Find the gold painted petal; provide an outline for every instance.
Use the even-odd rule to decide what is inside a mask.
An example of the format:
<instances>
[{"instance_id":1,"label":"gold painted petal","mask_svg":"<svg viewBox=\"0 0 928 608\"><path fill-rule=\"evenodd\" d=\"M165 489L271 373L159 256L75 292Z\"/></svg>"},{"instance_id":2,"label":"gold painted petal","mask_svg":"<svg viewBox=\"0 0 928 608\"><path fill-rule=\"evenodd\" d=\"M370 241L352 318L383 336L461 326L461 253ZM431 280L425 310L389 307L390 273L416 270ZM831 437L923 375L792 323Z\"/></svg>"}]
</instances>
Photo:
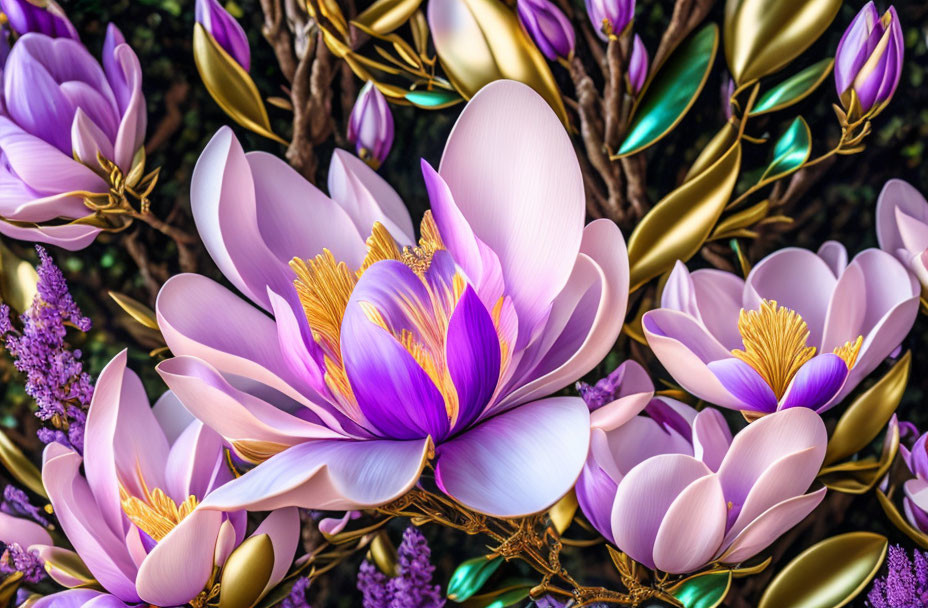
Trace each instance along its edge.
<instances>
[{"instance_id":1,"label":"gold painted petal","mask_svg":"<svg viewBox=\"0 0 928 608\"><path fill-rule=\"evenodd\" d=\"M430 0L428 7L428 20L431 27L433 40L440 62L451 83L467 100L489 82L500 79L509 79L522 82L532 87L546 100L564 124L568 124L568 116L559 90L546 60L523 29L515 13L502 2L495 0Z\"/></svg>"},{"instance_id":2,"label":"gold painted petal","mask_svg":"<svg viewBox=\"0 0 928 608\"><path fill-rule=\"evenodd\" d=\"M731 74L737 85L742 85L775 72L784 67L809 47L828 27L842 5L842 0L727 0L725 8L724 31L725 54Z\"/></svg>"},{"instance_id":3,"label":"gold painted petal","mask_svg":"<svg viewBox=\"0 0 928 608\"><path fill-rule=\"evenodd\" d=\"M48 498L42 481L41 474L38 469L9 438L4 432L0 429L0 463L14 478L36 494Z\"/></svg>"},{"instance_id":4,"label":"gold painted petal","mask_svg":"<svg viewBox=\"0 0 928 608\"><path fill-rule=\"evenodd\" d=\"M422 0L377 0L361 13L352 23L371 35L383 35L394 31L409 19L421 5Z\"/></svg>"},{"instance_id":5,"label":"gold painted petal","mask_svg":"<svg viewBox=\"0 0 928 608\"><path fill-rule=\"evenodd\" d=\"M32 303L37 291L38 274L32 264L18 257L0 240L0 298L18 313L24 312Z\"/></svg>"},{"instance_id":6,"label":"gold painted petal","mask_svg":"<svg viewBox=\"0 0 928 608\"><path fill-rule=\"evenodd\" d=\"M200 24L195 24L193 41L194 59L202 80L210 94L224 112L239 124L260 135L286 145L286 141L273 133L263 100L255 84L249 75L215 40Z\"/></svg>"},{"instance_id":7,"label":"gold painted petal","mask_svg":"<svg viewBox=\"0 0 928 608\"><path fill-rule=\"evenodd\" d=\"M891 523L922 548L928 549L928 536L911 525L907 520L899 511L895 505L881 490L877 490L876 495L880 504Z\"/></svg>"},{"instance_id":8,"label":"gold painted petal","mask_svg":"<svg viewBox=\"0 0 928 608\"><path fill-rule=\"evenodd\" d=\"M124 294L118 292L108 291L110 296L124 311L141 324L146 327L155 330L159 330L155 312L140 302Z\"/></svg>"},{"instance_id":9,"label":"gold painted petal","mask_svg":"<svg viewBox=\"0 0 928 608\"><path fill-rule=\"evenodd\" d=\"M887 552L888 542L885 536L869 532L851 532L826 539L805 550L782 569L767 587L757 608L839 608L846 605L866 588L881 566Z\"/></svg>"},{"instance_id":10,"label":"gold painted petal","mask_svg":"<svg viewBox=\"0 0 928 608\"><path fill-rule=\"evenodd\" d=\"M220 584L219 608L250 608L259 600L272 573L274 562L274 551L270 537L266 534L260 534L247 539L231 554L223 567Z\"/></svg>"},{"instance_id":11,"label":"gold painted petal","mask_svg":"<svg viewBox=\"0 0 928 608\"><path fill-rule=\"evenodd\" d=\"M696 253L710 235L728 201L736 182L741 160L741 145L737 142L717 161L701 174L685 183L662 199L638 224L628 241L628 254L630 265L630 281L633 291L649 280L669 270L678 259L685 262Z\"/></svg>"},{"instance_id":12,"label":"gold painted petal","mask_svg":"<svg viewBox=\"0 0 928 608\"><path fill-rule=\"evenodd\" d=\"M870 444L887 424L900 402L908 381L911 364L911 351L904 354L882 378L866 391L857 397L847 408L839 420L829 440L823 464L826 466L848 457Z\"/></svg>"}]
</instances>

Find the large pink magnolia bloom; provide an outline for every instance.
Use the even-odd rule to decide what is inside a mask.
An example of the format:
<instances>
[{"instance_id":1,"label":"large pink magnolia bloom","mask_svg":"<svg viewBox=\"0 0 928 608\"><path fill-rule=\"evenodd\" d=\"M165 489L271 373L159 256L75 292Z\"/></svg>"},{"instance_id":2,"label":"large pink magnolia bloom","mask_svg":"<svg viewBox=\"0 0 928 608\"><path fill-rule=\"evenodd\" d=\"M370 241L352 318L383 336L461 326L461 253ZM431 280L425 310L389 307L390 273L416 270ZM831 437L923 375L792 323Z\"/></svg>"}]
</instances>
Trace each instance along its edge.
<instances>
[{"instance_id":1,"label":"large pink magnolia bloom","mask_svg":"<svg viewBox=\"0 0 928 608\"><path fill-rule=\"evenodd\" d=\"M662 295L661 308L645 313L643 327L648 343L665 368L684 389L713 404L744 411L753 417L792 407L806 407L822 412L836 404L899 345L914 323L919 306L917 283L894 257L875 248L862 251L849 264L845 248L837 242L826 242L817 253L797 248L785 248L762 259L744 280L731 273L711 269L689 272L681 262L674 268Z\"/></svg>"},{"instance_id":2,"label":"large pink magnolia bloom","mask_svg":"<svg viewBox=\"0 0 928 608\"><path fill-rule=\"evenodd\" d=\"M589 446L590 414L580 397L545 397L579 379L609 352L621 328L628 290L628 264L622 235L611 221L584 222L584 194L579 164L566 131L543 99L523 84L501 80L485 87L466 106L452 132L438 171L422 163L432 209L423 222L423 240L413 249L413 226L398 195L358 158L336 151L329 175L330 199L281 161L264 153L245 154L229 130L221 130L204 151L193 176L192 208L203 242L225 275L257 308L208 278L190 274L174 277L164 285L157 302L158 322L175 358L158 365L163 378L193 414L220 433L242 458L261 464L211 495L203 505L225 509L272 509L286 506L346 510L387 503L411 489L430 460L441 489L473 510L513 517L543 510L568 491L581 471Z\"/></svg>"},{"instance_id":3,"label":"large pink magnolia bloom","mask_svg":"<svg viewBox=\"0 0 928 608\"><path fill-rule=\"evenodd\" d=\"M886 182L878 198L876 214L876 232L881 249L895 256L915 274L922 286L923 291L928 290L928 202L922 194L907 182L897 179L893 179Z\"/></svg>"},{"instance_id":4,"label":"large pink magnolia bloom","mask_svg":"<svg viewBox=\"0 0 928 608\"><path fill-rule=\"evenodd\" d=\"M219 567L244 538L247 524L245 511L226 513L197 506L233 477L225 461L221 437L190 415L169 392L151 408L140 380L126 365L125 350L108 364L99 377L87 418L84 456L58 443L48 444L43 456L42 479L61 528L82 561L107 593L78 588L41 599L35 606L123 607L140 602L161 606L184 605L205 589L214 569ZM296 509L283 509L270 514L254 532L270 536L275 556L272 575L266 591L282 579L291 564L299 537L299 519ZM48 571L62 585L74 587L85 583L52 568ZM34 547L41 557L68 551L54 546Z\"/></svg>"},{"instance_id":5,"label":"large pink magnolia bloom","mask_svg":"<svg viewBox=\"0 0 928 608\"><path fill-rule=\"evenodd\" d=\"M626 472L618 484L611 510L612 537L617 547L644 566L671 573L684 573L697 570L714 561L736 564L751 558L808 515L824 499L825 487L806 494L823 461L827 440L825 425L817 414L806 408L794 408L772 414L750 424L733 438L720 428L720 417L704 417L708 411L701 412L692 425L696 457L685 453L672 453L678 446L664 442L668 452L650 457ZM621 467L621 451L611 465Z\"/></svg>"}]
</instances>

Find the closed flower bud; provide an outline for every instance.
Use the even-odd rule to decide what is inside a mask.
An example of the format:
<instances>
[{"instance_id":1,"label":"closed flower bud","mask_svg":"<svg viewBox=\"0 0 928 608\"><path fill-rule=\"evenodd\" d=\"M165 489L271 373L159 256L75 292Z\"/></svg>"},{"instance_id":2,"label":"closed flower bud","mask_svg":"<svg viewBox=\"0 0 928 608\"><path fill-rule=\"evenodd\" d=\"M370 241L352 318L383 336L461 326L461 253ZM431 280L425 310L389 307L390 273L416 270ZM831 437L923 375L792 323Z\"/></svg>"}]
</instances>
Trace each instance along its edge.
<instances>
[{"instance_id":1,"label":"closed flower bud","mask_svg":"<svg viewBox=\"0 0 928 608\"><path fill-rule=\"evenodd\" d=\"M348 138L355 146L357 155L375 169L380 166L388 154L392 145L394 134L394 122L387 100L379 90L369 81L362 89L351 112L348 129Z\"/></svg>"},{"instance_id":2,"label":"closed flower bud","mask_svg":"<svg viewBox=\"0 0 928 608\"><path fill-rule=\"evenodd\" d=\"M606 40L622 32L634 17L635 0L586 0L586 7L588 15L601 39Z\"/></svg>"},{"instance_id":3,"label":"closed flower bud","mask_svg":"<svg viewBox=\"0 0 928 608\"><path fill-rule=\"evenodd\" d=\"M648 75L649 59L648 53L640 37L636 34L634 38L631 56L628 65L627 74L632 93L636 95L640 93L646 81Z\"/></svg>"},{"instance_id":4,"label":"closed flower bud","mask_svg":"<svg viewBox=\"0 0 928 608\"><path fill-rule=\"evenodd\" d=\"M873 3L869 1L857 15L842 37L837 50L834 70L837 89L842 105L850 111L854 94L859 99L860 113L874 115L880 111L892 96L899 82L904 52L902 31L895 8L891 7L880 17Z\"/></svg>"},{"instance_id":5,"label":"closed flower bud","mask_svg":"<svg viewBox=\"0 0 928 608\"><path fill-rule=\"evenodd\" d=\"M0 9L6 16L12 30L20 35L32 32L44 34L51 37L64 37L79 40L78 33L67 17L62 8L53 0L48 0L43 3L26 0L0 0Z\"/></svg>"},{"instance_id":6,"label":"closed flower bud","mask_svg":"<svg viewBox=\"0 0 928 608\"><path fill-rule=\"evenodd\" d=\"M247 72L250 68L250 50L247 37L241 25L223 7L217 0L197 0L195 7L195 20L211 35L218 45L222 48Z\"/></svg>"},{"instance_id":7,"label":"closed flower bud","mask_svg":"<svg viewBox=\"0 0 928 608\"><path fill-rule=\"evenodd\" d=\"M518 0L517 8L520 21L545 56L552 61L559 59L569 60L573 54L575 43L575 34L572 26L565 14L549 0Z\"/></svg>"}]
</instances>

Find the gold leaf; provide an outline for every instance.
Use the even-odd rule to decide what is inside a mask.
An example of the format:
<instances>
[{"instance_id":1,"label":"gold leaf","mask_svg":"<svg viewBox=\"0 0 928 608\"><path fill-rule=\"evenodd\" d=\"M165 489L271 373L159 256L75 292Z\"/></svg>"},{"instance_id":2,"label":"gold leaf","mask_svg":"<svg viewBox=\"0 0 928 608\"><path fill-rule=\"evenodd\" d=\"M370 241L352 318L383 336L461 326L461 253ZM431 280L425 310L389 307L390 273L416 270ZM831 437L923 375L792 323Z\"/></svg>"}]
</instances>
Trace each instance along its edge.
<instances>
[{"instance_id":1,"label":"gold leaf","mask_svg":"<svg viewBox=\"0 0 928 608\"><path fill-rule=\"evenodd\" d=\"M568 116L559 90L546 60L522 27L515 13L504 3L497 0L429 0L428 18L436 51L446 74L457 91L467 100L486 84L499 79L517 80L534 88L551 106L564 124L568 124Z\"/></svg>"},{"instance_id":2,"label":"gold leaf","mask_svg":"<svg viewBox=\"0 0 928 608\"><path fill-rule=\"evenodd\" d=\"M13 600L19 589L24 575L19 571L13 571L0 582L0 606L12 606Z\"/></svg>"},{"instance_id":3,"label":"gold leaf","mask_svg":"<svg viewBox=\"0 0 928 608\"><path fill-rule=\"evenodd\" d=\"M548 514L558 534L563 534L569 527L573 520L578 508L578 502L575 491L573 489L550 508Z\"/></svg>"},{"instance_id":4,"label":"gold leaf","mask_svg":"<svg viewBox=\"0 0 928 608\"><path fill-rule=\"evenodd\" d=\"M37 291L38 274L32 264L18 257L0 240L0 298L16 312L21 313L31 306Z\"/></svg>"},{"instance_id":5,"label":"gold leaf","mask_svg":"<svg viewBox=\"0 0 928 608\"><path fill-rule=\"evenodd\" d=\"M630 279L633 291L649 280L669 270L677 260L686 261L696 253L711 233L734 188L740 166L741 154L741 143L736 143L721 158L699 175L670 193L645 215L633 232L628 241L628 254L630 262Z\"/></svg>"},{"instance_id":6,"label":"gold leaf","mask_svg":"<svg viewBox=\"0 0 928 608\"><path fill-rule=\"evenodd\" d=\"M126 295L117 292L109 291L110 296L124 311L141 324L146 327L155 330L160 330L154 311L140 302Z\"/></svg>"},{"instance_id":7,"label":"gold leaf","mask_svg":"<svg viewBox=\"0 0 928 608\"><path fill-rule=\"evenodd\" d=\"M250 608L259 600L270 578L274 564L274 552L270 538L266 533L247 538L228 558L223 568L220 581L220 589L219 608Z\"/></svg>"},{"instance_id":8,"label":"gold leaf","mask_svg":"<svg viewBox=\"0 0 928 608\"><path fill-rule=\"evenodd\" d=\"M765 570L769 566L772 561L772 555L754 566L747 566L731 569L733 578L741 578L755 575Z\"/></svg>"},{"instance_id":9,"label":"gold leaf","mask_svg":"<svg viewBox=\"0 0 928 608\"><path fill-rule=\"evenodd\" d=\"M714 163L738 141L739 135L739 129L731 122L727 122L702 150L688 171L684 179L684 182L689 180L703 172Z\"/></svg>"},{"instance_id":10,"label":"gold leaf","mask_svg":"<svg viewBox=\"0 0 928 608\"><path fill-rule=\"evenodd\" d=\"M881 379L854 400L847 408L839 420L829 440L823 464L826 466L852 455L871 443L885 426L895 411L901 399L907 384L911 362L911 352L906 352Z\"/></svg>"},{"instance_id":11,"label":"gold leaf","mask_svg":"<svg viewBox=\"0 0 928 608\"><path fill-rule=\"evenodd\" d=\"M748 208L727 217L718 223L712 235L712 238L723 238L720 236L755 224L765 217L769 208L769 200L766 199Z\"/></svg>"},{"instance_id":12,"label":"gold leaf","mask_svg":"<svg viewBox=\"0 0 928 608\"><path fill-rule=\"evenodd\" d=\"M0 463L14 478L36 494L47 498L40 472L15 444L8 437L4 432L0 429Z\"/></svg>"},{"instance_id":13,"label":"gold leaf","mask_svg":"<svg viewBox=\"0 0 928 608\"><path fill-rule=\"evenodd\" d=\"M882 565L889 544L885 536L869 532L851 532L826 539L805 550L778 572L761 597L758 608L839 608L847 604L867 586Z\"/></svg>"},{"instance_id":14,"label":"gold leaf","mask_svg":"<svg viewBox=\"0 0 928 608\"><path fill-rule=\"evenodd\" d=\"M784 67L809 47L828 27L842 5L842 0L727 0L725 8L724 29L724 42L726 59L733 78L739 86L773 73Z\"/></svg>"},{"instance_id":15,"label":"gold leaf","mask_svg":"<svg viewBox=\"0 0 928 608\"><path fill-rule=\"evenodd\" d=\"M819 480L826 485L829 489L849 494L863 494L869 491L886 476L897 455L900 441L898 423L893 419L890 423L879 460L871 458L847 463L828 468L841 471L825 474L820 473Z\"/></svg>"},{"instance_id":16,"label":"gold leaf","mask_svg":"<svg viewBox=\"0 0 928 608\"><path fill-rule=\"evenodd\" d=\"M361 13L353 22L364 31L373 35L382 35L392 32L408 20L421 5L422 0L377 0Z\"/></svg>"},{"instance_id":17,"label":"gold leaf","mask_svg":"<svg viewBox=\"0 0 928 608\"><path fill-rule=\"evenodd\" d=\"M386 532L380 531L374 537L370 545L369 550L370 558L380 571L390 577L397 576L397 568L398 556L397 551Z\"/></svg>"},{"instance_id":18,"label":"gold leaf","mask_svg":"<svg viewBox=\"0 0 928 608\"><path fill-rule=\"evenodd\" d=\"M64 586L72 586L75 579L82 582L81 586L89 586L96 582L94 577L80 557L73 551L59 547L46 547L41 550L40 556L44 563L44 568L51 578Z\"/></svg>"},{"instance_id":19,"label":"gold leaf","mask_svg":"<svg viewBox=\"0 0 928 608\"><path fill-rule=\"evenodd\" d=\"M255 84L249 75L215 40L200 24L195 24L193 41L194 59L201 78L209 93L226 114L242 126L265 137L286 145L286 141L273 133L263 100Z\"/></svg>"},{"instance_id":20,"label":"gold leaf","mask_svg":"<svg viewBox=\"0 0 928 608\"><path fill-rule=\"evenodd\" d=\"M924 549L928 549L928 536L911 525L902 515L890 499L881 490L877 490L876 495L880 504L891 523L916 543Z\"/></svg>"}]
</instances>

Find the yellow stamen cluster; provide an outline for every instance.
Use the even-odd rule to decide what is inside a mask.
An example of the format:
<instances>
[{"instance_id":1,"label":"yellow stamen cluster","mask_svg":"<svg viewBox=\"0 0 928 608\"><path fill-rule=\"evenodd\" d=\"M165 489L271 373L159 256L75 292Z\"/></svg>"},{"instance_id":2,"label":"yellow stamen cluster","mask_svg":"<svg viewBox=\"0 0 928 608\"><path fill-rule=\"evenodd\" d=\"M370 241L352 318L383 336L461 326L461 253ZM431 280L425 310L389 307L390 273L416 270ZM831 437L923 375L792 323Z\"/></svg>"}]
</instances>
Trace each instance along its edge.
<instances>
[{"instance_id":1,"label":"yellow stamen cluster","mask_svg":"<svg viewBox=\"0 0 928 608\"><path fill-rule=\"evenodd\" d=\"M857 358L862 345L863 336L858 336L854 342L848 341L843 346L835 348L832 352L842 358L850 370L856 363Z\"/></svg>"},{"instance_id":2,"label":"yellow stamen cluster","mask_svg":"<svg viewBox=\"0 0 928 608\"><path fill-rule=\"evenodd\" d=\"M173 528L194 511L198 504L197 498L191 495L178 505L159 488L149 491L143 482L144 497L140 498L129 494L124 488L120 486L121 505L124 512L131 522L156 541L161 541Z\"/></svg>"}]
</instances>

